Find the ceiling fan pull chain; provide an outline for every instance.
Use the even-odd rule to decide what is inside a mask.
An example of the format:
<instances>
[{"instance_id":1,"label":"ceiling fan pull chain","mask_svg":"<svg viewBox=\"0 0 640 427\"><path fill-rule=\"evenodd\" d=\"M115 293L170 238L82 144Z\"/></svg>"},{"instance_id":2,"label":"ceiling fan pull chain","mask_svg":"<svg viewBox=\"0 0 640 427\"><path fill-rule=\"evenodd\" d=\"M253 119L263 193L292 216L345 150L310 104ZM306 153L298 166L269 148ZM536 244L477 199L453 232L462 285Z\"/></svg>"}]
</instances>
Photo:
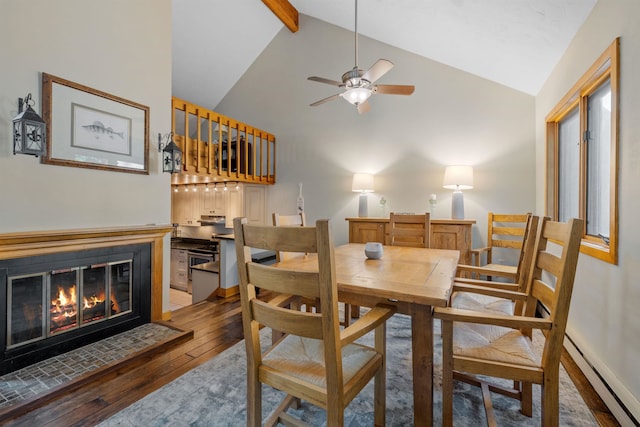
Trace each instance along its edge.
<instances>
[{"instance_id":1,"label":"ceiling fan pull chain","mask_svg":"<svg viewBox=\"0 0 640 427\"><path fill-rule=\"evenodd\" d=\"M358 69L358 29L357 25L358 5L358 0L355 0L355 52L355 65L354 69Z\"/></svg>"}]
</instances>

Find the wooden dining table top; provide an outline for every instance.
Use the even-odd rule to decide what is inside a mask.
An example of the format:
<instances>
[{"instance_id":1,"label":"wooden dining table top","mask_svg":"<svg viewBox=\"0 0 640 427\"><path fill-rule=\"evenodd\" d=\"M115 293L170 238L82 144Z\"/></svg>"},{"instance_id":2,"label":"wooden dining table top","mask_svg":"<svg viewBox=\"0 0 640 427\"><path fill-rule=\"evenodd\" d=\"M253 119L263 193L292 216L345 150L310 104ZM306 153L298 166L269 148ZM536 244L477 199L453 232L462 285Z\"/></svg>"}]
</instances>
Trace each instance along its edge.
<instances>
[{"instance_id":1,"label":"wooden dining table top","mask_svg":"<svg viewBox=\"0 0 640 427\"><path fill-rule=\"evenodd\" d=\"M383 246L383 256L379 259L367 259L364 250L365 244L349 243L335 247L336 278L340 293L356 294L374 299L400 301L406 303L434 306L446 306L451 292L454 277L459 258L459 251L436 249L388 246ZM278 264L281 267L302 270L312 270L318 266L315 253L302 256L290 258Z\"/></svg>"}]
</instances>

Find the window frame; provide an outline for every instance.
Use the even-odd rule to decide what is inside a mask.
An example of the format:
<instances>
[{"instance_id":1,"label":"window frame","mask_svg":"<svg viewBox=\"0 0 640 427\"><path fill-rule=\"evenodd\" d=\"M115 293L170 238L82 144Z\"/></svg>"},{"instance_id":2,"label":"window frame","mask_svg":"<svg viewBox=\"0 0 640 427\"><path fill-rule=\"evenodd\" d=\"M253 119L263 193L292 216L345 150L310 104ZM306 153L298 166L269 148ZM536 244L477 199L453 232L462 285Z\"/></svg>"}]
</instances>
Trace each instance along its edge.
<instances>
[{"instance_id":1,"label":"window frame","mask_svg":"<svg viewBox=\"0 0 640 427\"><path fill-rule=\"evenodd\" d=\"M545 214L558 221L559 211L559 158L558 154L560 121L577 107L580 120L580 141L579 204L580 218L586 219L587 185L586 165L587 161L587 150L582 137L587 129L587 107L588 97L598 89L603 82L610 78L611 92L611 131L610 150L609 243L598 237L587 235L585 223L581 245L581 252L612 264L618 264L618 166L619 102L619 38L616 38L545 118L546 124L546 181Z\"/></svg>"}]
</instances>

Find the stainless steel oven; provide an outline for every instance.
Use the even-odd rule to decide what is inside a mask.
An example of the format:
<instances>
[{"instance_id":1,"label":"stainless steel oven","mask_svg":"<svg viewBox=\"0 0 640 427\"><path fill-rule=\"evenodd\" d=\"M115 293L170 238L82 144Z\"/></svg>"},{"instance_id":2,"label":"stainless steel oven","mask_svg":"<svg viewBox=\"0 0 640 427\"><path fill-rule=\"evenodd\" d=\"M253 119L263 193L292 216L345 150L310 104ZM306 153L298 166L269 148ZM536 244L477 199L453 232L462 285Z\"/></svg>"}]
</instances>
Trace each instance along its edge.
<instances>
[{"instance_id":1,"label":"stainless steel oven","mask_svg":"<svg viewBox=\"0 0 640 427\"><path fill-rule=\"evenodd\" d=\"M188 258L188 280L190 281L192 278L192 266L209 262L214 262L216 257L215 253L211 251L195 249L190 249L187 254Z\"/></svg>"}]
</instances>

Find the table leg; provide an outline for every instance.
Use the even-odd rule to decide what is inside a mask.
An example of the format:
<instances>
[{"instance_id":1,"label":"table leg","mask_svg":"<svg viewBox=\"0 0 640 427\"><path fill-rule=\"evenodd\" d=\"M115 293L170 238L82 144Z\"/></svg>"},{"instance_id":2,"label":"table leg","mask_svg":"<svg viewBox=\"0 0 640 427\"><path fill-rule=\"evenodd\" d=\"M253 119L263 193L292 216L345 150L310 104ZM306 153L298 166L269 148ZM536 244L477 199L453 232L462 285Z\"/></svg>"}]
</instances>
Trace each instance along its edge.
<instances>
[{"instance_id":1,"label":"table leg","mask_svg":"<svg viewBox=\"0 0 640 427\"><path fill-rule=\"evenodd\" d=\"M412 321L412 349L414 408L414 426L431 426L433 422L433 320L430 306L424 306L414 305L411 311Z\"/></svg>"}]
</instances>

